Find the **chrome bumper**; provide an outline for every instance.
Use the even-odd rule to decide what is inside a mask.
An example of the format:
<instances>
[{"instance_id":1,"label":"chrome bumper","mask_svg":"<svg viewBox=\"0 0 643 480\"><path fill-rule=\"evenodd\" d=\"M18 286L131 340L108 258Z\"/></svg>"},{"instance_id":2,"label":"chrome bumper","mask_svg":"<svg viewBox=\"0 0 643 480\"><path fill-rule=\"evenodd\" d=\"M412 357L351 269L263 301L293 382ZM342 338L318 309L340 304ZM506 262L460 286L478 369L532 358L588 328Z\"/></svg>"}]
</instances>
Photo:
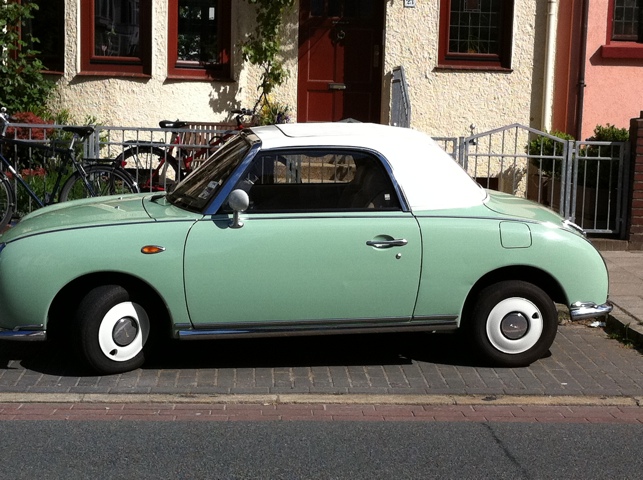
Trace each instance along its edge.
<instances>
[{"instance_id":1,"label":"chrome bumper","mask_svg":"<svg viewBox=\"0 0 643 480\"><path fill-rule=\"evenodd\" d=\"M612 305L608 303L600 305L593 303L582 303L578 302L570 306L570 315L571 317L572 321L604 316L608 315L612 310Z\"/></svg>"},{"instance_id":2,"label":"chrome bumper","mask_svg":"<svg viewBox=\"0 0 643 480\"><path fill-rule=\"evenodd\" d=\"M46 340L46 332L43 330L21 329L12 330L4 329L0 329L0 340L28 341L42 341Z\"/></svg>"}]
</instances>

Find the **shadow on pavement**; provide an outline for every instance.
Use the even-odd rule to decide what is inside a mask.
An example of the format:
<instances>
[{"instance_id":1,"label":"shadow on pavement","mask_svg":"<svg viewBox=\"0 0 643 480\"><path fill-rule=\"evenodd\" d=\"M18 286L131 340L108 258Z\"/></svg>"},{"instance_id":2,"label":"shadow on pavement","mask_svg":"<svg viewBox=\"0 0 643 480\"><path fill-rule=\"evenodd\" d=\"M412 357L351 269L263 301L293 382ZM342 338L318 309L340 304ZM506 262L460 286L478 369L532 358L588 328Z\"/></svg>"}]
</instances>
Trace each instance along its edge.
<instances>
[{"instance_id":1,"label":"shadow on pavement","mask_svg":"<svg viewBox=\"0 0 643 480\"><path fill-rule=\"evenodd\" d=\"M414 361L459 366L481 366L457 336L448 334L407 333L403 334L384 334L243 339L191 341L187 342L171 341L156 349L143 366L144 369L259 368L332 366L405 365ZM16 369L20 367L48 375L69 376L94 376L70 350L50 343L38 343L0 342L0 370Z\"/></svg>"}]
</instances>

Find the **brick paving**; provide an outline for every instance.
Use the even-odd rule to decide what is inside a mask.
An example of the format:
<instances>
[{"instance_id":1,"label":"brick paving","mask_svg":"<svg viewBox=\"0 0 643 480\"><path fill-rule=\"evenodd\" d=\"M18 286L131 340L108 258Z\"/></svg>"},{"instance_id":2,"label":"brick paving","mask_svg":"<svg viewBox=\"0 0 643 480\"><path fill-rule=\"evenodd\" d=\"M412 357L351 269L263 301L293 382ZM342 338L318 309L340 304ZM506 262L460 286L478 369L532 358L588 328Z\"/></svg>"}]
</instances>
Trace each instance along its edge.
<instances>
[{"instance_id":1,"label":"brick paving","mask_svg":"<svg viewBox=\"0 0 643 480\"><path fill-rule=\"evenodd\" d=\"M610 251L608 252L602 252L610 274L610 300L631 316L633 323L640 323L643 319L643 251Z\"/></svg>"},{"instance_id":2,"label":"brick paving","mask_svg":"<svg viewBox=\"0 0 643 480\"><path fill-rule=\"evenodd\" d=\"M643 408L636 406L574 406L462 405L375 405L299 404L222 404L206 405L202 404L108 403L0 403L0 421L15 420L140 421L382 421L461 422L465 421L480 422L561 423L643 424Z\"/></svg>"},{"instance_id":3,"label":"brick paving","mask_svg":"<svg viewBox=\"0 0 643 480\"><path fill-rule=\"evenodd\" d=\"M464 351L456 336L427 334L242 340L178 343L141 369L123 374L99 377L84 372L72 357L62 355L47 344L0 343L0 393L59 394L175 394L179 395L356 394L382 395L503 395L562 396L639 396L643 389L643 355L609 338L602 329L580 324L566 324L561 326L549 356L524 369L500 369L481 366Z\"/></svg>"}]
</instances>

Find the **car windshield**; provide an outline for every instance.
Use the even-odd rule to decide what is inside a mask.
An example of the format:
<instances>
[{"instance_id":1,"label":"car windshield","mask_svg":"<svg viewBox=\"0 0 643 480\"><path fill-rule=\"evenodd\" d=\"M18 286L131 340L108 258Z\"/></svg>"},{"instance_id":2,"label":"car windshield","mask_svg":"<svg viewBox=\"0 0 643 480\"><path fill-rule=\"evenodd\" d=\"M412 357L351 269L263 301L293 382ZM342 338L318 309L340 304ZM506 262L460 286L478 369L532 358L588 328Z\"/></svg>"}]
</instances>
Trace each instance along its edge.
<instances>
[{"instance_id":1,"label":"car windshield","mask_svg":"<svg viewBox=\"0 0 643 480\"><path fill-rule=\"evenodd\" d=\"M200 212L209 205L213 197L228 179L247 154L252 144L245 133L241 133L222 146L210 160L200 167L177 186L172 192L167 195L167 199L174 205L191 211Z\"/></svg>"}]
</instances>

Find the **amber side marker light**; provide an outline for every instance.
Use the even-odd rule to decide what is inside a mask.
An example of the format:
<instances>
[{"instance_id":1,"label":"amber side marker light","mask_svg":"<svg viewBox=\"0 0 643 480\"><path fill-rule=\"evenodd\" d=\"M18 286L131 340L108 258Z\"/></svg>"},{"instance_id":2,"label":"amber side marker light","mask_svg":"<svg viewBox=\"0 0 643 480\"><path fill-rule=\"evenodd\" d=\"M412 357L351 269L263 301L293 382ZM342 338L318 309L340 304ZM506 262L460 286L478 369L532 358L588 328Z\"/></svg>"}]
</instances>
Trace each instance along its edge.
<instances>
[{"instance_id":1,"label":"amber side marker light","mask_svg":"<svg viewBox=\"0 0 643 480\"><path fill-rule=\"evenodd\" d=\"M160 253L165 251L165 248L160 246L152 245L147 245L141 248L141 252L144 254L153 254Z\"/></svg>"}]
</instances>

